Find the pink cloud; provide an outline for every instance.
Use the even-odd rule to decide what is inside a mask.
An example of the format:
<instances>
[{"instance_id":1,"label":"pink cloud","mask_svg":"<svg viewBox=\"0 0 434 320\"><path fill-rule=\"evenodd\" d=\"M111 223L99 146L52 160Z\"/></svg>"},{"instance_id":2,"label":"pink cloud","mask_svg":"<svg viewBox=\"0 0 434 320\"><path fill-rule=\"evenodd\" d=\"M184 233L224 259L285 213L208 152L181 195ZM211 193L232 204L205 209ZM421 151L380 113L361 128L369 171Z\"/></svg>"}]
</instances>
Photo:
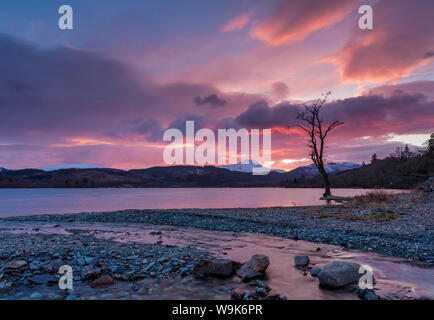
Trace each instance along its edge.
<instances>
[{"instance_id":1,"label":"pink cloud","mask_svg":"<svg viewBox=\"0 0 434 320\"><path fill-rule=\"evenodd\" d=\"M326 0L320 1L315 0L295 1L287 1L281 0L273 14L255 28L252 33L252 37L263 41L271 45L279 45L303 39L312 33L321 29L331 26L340 21L352 10L356 8L357 1Z\"/></svg>"},{"instance_id":2,"label":"pink cloud","mask_svg":"<svg viewBox=\"0 0 434 320\"><path fill-rule=\"evenodd\" d=\"M433 17L434 7L434 2L430 0L421 0L416 2L408 0L397 0L392 2L383 0L373 5L374 26L373 30L361 30L357 27L353 28L352 39L330 60L338 65L342 78L350 82L371 81L375 82L394 81L408 75L417 67L425 64L434 58L434 21Z\"/></svg>"},{"instance_id":3,"label":"pink cloud","mask_svg":"<svg viewBox=\"0 0 434 320\"><path fill-rule=\"evenodd\" d=\"M232 19L228 22L221 28L221 32L230 32L243 29L249 22L251 17L251 12L247 12L240 15Z\"/></svg>"}]
</instances>

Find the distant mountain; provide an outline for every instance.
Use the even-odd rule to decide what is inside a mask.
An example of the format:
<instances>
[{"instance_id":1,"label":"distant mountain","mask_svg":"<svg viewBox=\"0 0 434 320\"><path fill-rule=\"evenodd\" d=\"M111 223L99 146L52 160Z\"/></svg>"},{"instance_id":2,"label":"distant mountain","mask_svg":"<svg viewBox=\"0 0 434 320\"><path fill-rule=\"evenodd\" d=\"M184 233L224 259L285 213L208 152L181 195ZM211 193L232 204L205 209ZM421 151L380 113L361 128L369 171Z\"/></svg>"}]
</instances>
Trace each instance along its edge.
<instances>
[{"instance_id":1,"label":"distant mountain","mask_svg":"<svg viewBox=\"0 0 434 320\"><path fill-rule=\"evenodd\" d=\"M146 169L135 169L126 171L117 169L103 168L91 165L79 164L72 164L47 167L38 169L4 170L0 172L0 188L88 188L111 187L231 187L249 187L286 186L297 179L302 178L308 179L317 175L316 167L311 166L301 167L289 172L283 172L279 170L272 170L266 175L252 175L252 169L262 167L258 162L250 161L249 163L243 164L228 165L219 167L209 166L172 166L154 167ZM326 166L330 173L336 172L360 166L358 164L340 163L331 163Z\"/></svg>"},{"instance_id":2,"label":"distant mountain","mask_svg":"<svg viewBox=\"0 0 434 320\"><path fill-rule=\"evenodd\" d=\"M166 166L162 167L154 167L146 169L136 169L127 171L112 169L98 169L63 169L51 171L45 171L38 169L10 170L0 172L0 188L86 188L119 187L130 188L143 187L257 187L278 186L281 181L285 179L285 174L275 172L271 172L267 175L255 175L245 172L231 171L223 168L219 168L212 166Z\"/></svg>"},{"instance_id":3,"label":"distant mountain","mask_svg":"<svg viewBox=\"0 0 434 320\"><path fill-rule=\"evenodd\" d=\"M8 170L2 167L0 167L0 172L4 171Z\"/></svg>"},{"instance_id":4,"label":"distant mountain","mask_svg":"<svg viewBox=\"0 0 434 320\"><path fill-rule=\"evenodd\" d=\"M107 169L104 167L99 166L84 164L65 164L63 165L50 166L46 167L38 168L40 170L46 171L46 172L59 170L70 169Z\"/></svg>"},{"instance_id":5,"label":"distant mountain","mask_svg":"<svg viewBox=\"0 0 434 320\"><path fill-rule=\"evenodd\" d=\"M46 171L38 169L8 170L0 170L0 188L87 188L120 187L126 188L151 187L157 188L176 187L276 187L301 188L319 188L323 187L323 182L313 165L296 168L289 172L281 173L273 171L266 175L253 175L249 172L243 172L210 166L170 166L154 167L146 169L123 170L103 168L69 169L60 169L52 171ZM408 160L390 159L378 160L373 163L363 166L353 163L329 163L326 167L330 175L330 181L333 188L409 188L421 182L434 175L434 158L418 156Z\"/></svg>"},{"instance_id":6,"label":"distant mountain","mask_svg":"<svg viewBox=\"0 0 434 320\"><path fill-rule=\"evenodd\" d=\"M361 167L363 165L359 164L350 162L332 162L324 165L326 172L332 174ZM288 172L288 173L294 176L294 178L312 178L319 175L319 171L314 164L310 164L312 165L302 166Z\"/></svg>"},{"instance_id":7,"label":"distant mountain","mask_svg":"<svg viewBox=\"0 0 434 320\"><path fill-rule=\"evenodd\" d=\"M251 173L253 172L253 168L262 168L266 169L266 167L263 167L261 164L254 160L250 160L246 162L241 162L236 164L232 164L226 165L216 166L219 168L227 169L231 171L243 172L247 173ZM284 173L287 171L276 169L270 169L269 168L270 172L275 172Z\"/></svg>"}]
</instances>

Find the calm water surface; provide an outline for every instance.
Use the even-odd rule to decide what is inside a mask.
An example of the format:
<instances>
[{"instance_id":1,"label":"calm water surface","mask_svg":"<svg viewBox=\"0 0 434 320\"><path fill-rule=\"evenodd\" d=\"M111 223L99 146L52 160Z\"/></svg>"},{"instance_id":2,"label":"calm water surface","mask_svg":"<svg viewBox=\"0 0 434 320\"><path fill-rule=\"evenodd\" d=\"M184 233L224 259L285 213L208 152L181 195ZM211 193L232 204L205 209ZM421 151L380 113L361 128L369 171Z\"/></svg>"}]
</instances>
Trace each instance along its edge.
<instances>
[{"instance_id":1,"label":"calm water surface","mask_svg":"<svg viewBox=\"0 0 434 320\"><path fill-rule=\"evenodd\" d=\"M257 188L109 188L87 189L63 189L59 188L53 189L46 189L0 189L0 217L27 215L59 213L72 213L129 209L157 209L192 208L233 208L242 207L247 208L277 206L297 206L325 204L325 201L319 200L324 189ZM351 196L363 194L370 190L364 189L333 189L333 194L340 196ZM402 190L387 190L392 193L403 192Z\"/></svg>"}]
</instances>

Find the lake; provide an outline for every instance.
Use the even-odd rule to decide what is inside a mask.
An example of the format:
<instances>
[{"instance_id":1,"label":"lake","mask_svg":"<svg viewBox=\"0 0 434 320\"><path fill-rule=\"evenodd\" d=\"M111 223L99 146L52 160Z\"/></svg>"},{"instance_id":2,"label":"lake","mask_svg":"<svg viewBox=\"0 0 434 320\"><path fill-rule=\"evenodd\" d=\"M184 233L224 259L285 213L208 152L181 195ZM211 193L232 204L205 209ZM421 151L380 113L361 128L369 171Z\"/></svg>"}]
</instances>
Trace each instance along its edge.
<instances>
[{"instance_id":1,"label":"lake","mask_svg":"<svg viewBox=\"0 0 434 320\"><path fill-rule=\"evenodd\" d=\"M27 215L62 213L71 213L118 210L127 209L169 209L192 208L235 208L240 207L249 208L279 206L300 206L325 204L326 202L319 199L323 193L323 189L261 188L106 188L88 189L82 188L72 189L54 188L38 189L0 189L0 217ZM333 194L340 196L351 196L358 195L368 192L368 189L332 189ZM403 190L386 190L391 193L406 192Z\"/></svg>"}]
</instances>

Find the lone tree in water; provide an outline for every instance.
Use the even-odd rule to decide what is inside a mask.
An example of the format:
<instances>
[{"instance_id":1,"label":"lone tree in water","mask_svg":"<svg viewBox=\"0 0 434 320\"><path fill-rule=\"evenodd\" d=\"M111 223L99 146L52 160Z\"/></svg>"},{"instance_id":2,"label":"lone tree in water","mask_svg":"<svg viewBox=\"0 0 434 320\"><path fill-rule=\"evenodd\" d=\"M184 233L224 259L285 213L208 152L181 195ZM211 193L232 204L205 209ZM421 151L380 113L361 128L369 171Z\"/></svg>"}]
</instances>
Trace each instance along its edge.
<instances>
[{"instance_id":1,"label":"lone tree in water","mask_svg":"<svg viewBox=\"0 0 434 320\"><path fill-rule=\"evenodd\" d=\"M341 120L336 120L326 125L321 117L320 112L327 100L331 92L327 93L322 95L323 97L319 99L311 105L307 105L303 104L305 110L297 114L297 118L306 124L295 125L305 131L309 139L309 143L307 145L310 149L309 156L317 168L323 179L325 188L324 197L331 196L330 184L328 174L324 168L325 156L325 139L330 131L343 124Z\"/></svg>"}]
</instances>

